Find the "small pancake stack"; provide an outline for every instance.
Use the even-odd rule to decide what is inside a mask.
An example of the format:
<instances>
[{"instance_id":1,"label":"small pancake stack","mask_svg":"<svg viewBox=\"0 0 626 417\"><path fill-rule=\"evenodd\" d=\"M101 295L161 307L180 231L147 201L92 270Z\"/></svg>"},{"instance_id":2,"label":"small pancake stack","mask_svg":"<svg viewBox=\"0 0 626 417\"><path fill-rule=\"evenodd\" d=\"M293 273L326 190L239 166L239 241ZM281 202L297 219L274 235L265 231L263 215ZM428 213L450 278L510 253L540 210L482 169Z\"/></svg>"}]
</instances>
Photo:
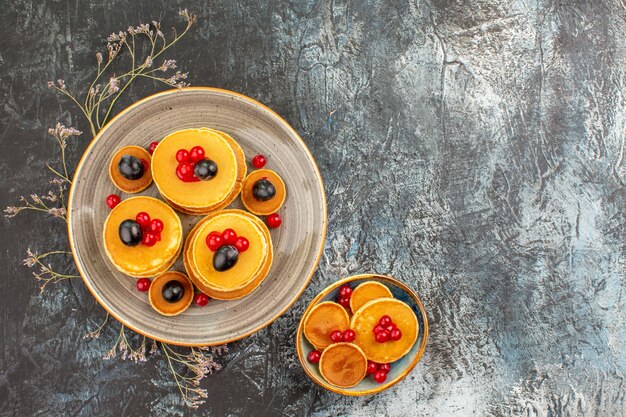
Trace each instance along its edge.
<instances>
[{"instance_id":1,"label":"small pancake stack","mask_svg":"<svg viewBox=\"0 0 626 417\"><path fill-rule=\"evenodd\" d=\"M103 234L105 250L111 261L120 272L133 277L155 276L168 270L174 263L181 252L183 231L181 221L179 217L172 208L162 201L151 197L143 196L138 196L127 199L115 206L105 221ZM145 245L139 240L132 246L120 239L121 225L129 219L136 219L138 213L146 213L153 219L159 219L163 226L159 234L158 244L152 245ZM136 233L144 234L145 229L140 231L135 230Z\"/></svg>"},{"instance_id":2,"label":"small pancake stack","mask_svg":"<svg viewBox=\"0 0 626 417\"><path fill-rule=\"evenodd\" d=\"M247 172L244 152L236 141L230 136L222 132L206 128L177 131L165 137L156 148L152 156L152 176L161 195L172 207L181 212L193 215L202 215L222 209L232 203L242 190L242 184ZM181 163L176 156L179 150L184 149L191 150L196 147L201 147L207 157L217 165L217 175L209 181L184 181L174 175Z\"/></svg>"},{"instance_id":3,"label":"small pancake stack","mask_svg":"<svg viewBox=\"0 0 626 417\"><path fill-rule=\"evenodd\" d=\"M212 298L226 300L237 299L245 296L257 288L268 274L273 258L273 252L270 234L266 225L254 215L242 210L231 209L221 211L207 216L197 223L188 236L185 245L183 257L185 267L191 279L198 289ZM244 236L249 243L249 249L239 253L236 265L226 271L218 271L215 267L211 248L207 245L207 240L210 234L216 232L221 235L227 228L234 228L239 236Z\"/></svg>"}]
</instances>

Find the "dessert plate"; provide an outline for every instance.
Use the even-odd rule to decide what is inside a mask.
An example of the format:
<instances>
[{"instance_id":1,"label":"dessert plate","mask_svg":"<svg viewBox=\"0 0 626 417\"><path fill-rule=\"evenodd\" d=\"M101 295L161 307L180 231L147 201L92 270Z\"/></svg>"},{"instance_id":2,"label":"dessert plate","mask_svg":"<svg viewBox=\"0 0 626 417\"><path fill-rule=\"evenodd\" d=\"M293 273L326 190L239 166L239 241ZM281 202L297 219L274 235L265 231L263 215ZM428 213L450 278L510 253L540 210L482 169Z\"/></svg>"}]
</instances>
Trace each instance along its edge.
<instances>
[{"instance_id":1,"label":"dessert plate","mask_svg":"<svg viewBox=\"0 0 626 417\"><path fill-rule=\"evenodd\" d=\"M312 300L302 316L296 335L296 348L299 360L306 374L317 384L333 392L350 396L357 396L378 393L388 388L404 379L418 363L424 352L428 337L428 321L424 307L418 295L406 285L397 279L388 276L373 274L363 274L345 278L332 284L323 290ZM353 288L362 283L372 281L379 282L387 287L394 298L403 302L409 306L416 315L419 327L416 341L409 352L401 358L391 364L391 369L384 383L379 384L370 377L366 377L356 385L350 388L341 388L328 383L320 373L318 365L313 365L307 361L307 356L315 347L303 336L305 319L311 310L321 303L327 301L336 301L341 286L348 284Z\"/></svg>"},{"instance_id":2,"label":"dessert plate","mask_svg":"<svg viewBox=\"0 0 626 417\"><path fill-rule=\"evenodd\" d=\"M85 283L96 299L110 314L128 327L148 337L171 344L190 346L218 345L243 338L267 326L287 310L303 292L318 264L326 235L327 213L323 183L315 161L305 144L293 128L273 111L256 101L234 92L206 87L193 87L162 92L143 99L124 110L107 124L89 145L78 165L69 195L68 228L70 243L77 267ZM270 231L275 253L273 263L267 277L255 291L242 299L225 301L211 300L207 306L200 308L193 306L180 315L172 317L161 316L150 306L147 294L135 290L135 279L118 272L107 258L102 239L103 225L109 210L104 202L108 194L119 193L109 178L107 171L110 159L120 147L131 145L147 147L150 143L178 130L195 127L215 128L234 137L244 150L247 160L260 152L268 157L267 167L279 173L287 186L287 197L280 211L283 221L279 228ZM191 216L180 213L185 236L203 216ZM157 188L153 185L136 195L147 195L160 198ZM182 259L178 259L171 270L184 271ZM244 209L238 197L229 207ZM121 193L122 200L130 194Z\"/></svg>"}]
</instances>

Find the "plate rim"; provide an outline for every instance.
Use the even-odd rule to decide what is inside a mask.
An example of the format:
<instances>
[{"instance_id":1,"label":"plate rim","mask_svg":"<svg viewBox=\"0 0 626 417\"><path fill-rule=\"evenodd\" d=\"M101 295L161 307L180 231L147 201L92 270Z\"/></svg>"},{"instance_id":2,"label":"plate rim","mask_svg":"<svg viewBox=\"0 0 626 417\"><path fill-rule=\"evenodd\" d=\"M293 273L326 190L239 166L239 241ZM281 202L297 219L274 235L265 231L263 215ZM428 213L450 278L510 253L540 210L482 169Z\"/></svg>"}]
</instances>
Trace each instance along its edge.
<instances>
[{"instance_id":1,"label":"plate rim","mask_svg":"<svg viewBox=\"0 0 626 417\"><path fill-rule=\"evenodd\" d=\"M222 345L243 339L257 332L270 325L285 313L298 300L309 285L312 278L317 270L324 248L327 234L328 220L328 209L324 183L316 161L308 147L294 128L282 117L269 107L252 98L237 92L220 88L203 86L194 86L161 91L147 96L135 102L123 109L104 125L92 139L84 151L76 167L68 193L67 220L67 226L68 238L73 259L80 276L92 295L98 303L102 307L113 317L125 326L139 334L160 342L178 346L190 347L213 346ZM87 278L83 267L76 254L74 238L72 231L72 204L74 196L75 179L82 170L87 156L97 141L116 120L133 109L154 98L178 93L182 91L205 91L223 94L241 99L264 110L280 124L284 126L301 144L308 155L318 179L322 200L322 211L323 227L321 241L313 265L304 285L287 305L267 321L251 330L239 335L230 338L207 343L192 343L156 337L129 324L123 319L109 309L97 294Z\"/></svg>"},{"instance_id":2,"label":"plate rim","mask_svg":"<svg viewBox=\"0 0 626 417\"><path fill-rule=\"evenodd\" d=\"M379 393L402 381L415 367L423 355L425 350L429 335L429 326L425 308L419 296L405 283L391 276L373 273L366 273L349 276L331 284L318 293L314 299L310 301L307 307L302 314L296 333L296 350L299 361L306 375L314 382L321 387L338 394L349 396L364 396ZM409 294L409 295L415 302L423 318L424 324L423 337L417 353L415 357L408 367L393 380L381 386L370 389L355 391L334 386L325 381L320 379L310 371L306 359L302 350L304 319L311 309L333 290L341 286L350 282L368 278L372 278L389 283L398 287Z\"/></svg>"}]
</instances>

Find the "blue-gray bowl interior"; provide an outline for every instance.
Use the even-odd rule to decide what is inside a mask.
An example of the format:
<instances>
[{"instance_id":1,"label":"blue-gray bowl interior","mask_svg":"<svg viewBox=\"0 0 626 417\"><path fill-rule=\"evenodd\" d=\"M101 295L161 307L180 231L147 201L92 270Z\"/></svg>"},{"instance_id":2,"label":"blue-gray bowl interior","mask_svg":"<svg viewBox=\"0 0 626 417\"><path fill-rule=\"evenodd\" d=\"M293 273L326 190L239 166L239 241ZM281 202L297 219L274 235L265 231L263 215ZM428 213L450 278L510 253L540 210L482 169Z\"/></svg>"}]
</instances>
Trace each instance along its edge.
<instances>
[{"instance_id":1,"label":"blue-gray bowl interior","mask_svg":"<svg viewBox=\"0 0 626 417\"><path fill-rule=\"evenodd\" d=\"M412 295L388 280L371 277L356 279L347 283L353 289L360 284L367 281L378 281L389 288L394 298L404 302L412 309L416 316L419 324L418 336L416 341L409 352L397 361L391 363L391 369L387 376L386 381L382 384L377 383L371 375L366 376L360 383L351 388L341 389L345 391L350 391L356 394L363 391L369 391L373 389L382 389L393 384L398 377L401 376L412 363L418 353L424 337L424 317ZM304 363L309 369L319 380L327 383L320 373L318 365L308 363L305 358L314 348L303 334L301 340L301 350L304 356ZM331 291L324 297L317 302L319 303L325 301L337 301L340 286Z\"/></svg>"}]
</instances>

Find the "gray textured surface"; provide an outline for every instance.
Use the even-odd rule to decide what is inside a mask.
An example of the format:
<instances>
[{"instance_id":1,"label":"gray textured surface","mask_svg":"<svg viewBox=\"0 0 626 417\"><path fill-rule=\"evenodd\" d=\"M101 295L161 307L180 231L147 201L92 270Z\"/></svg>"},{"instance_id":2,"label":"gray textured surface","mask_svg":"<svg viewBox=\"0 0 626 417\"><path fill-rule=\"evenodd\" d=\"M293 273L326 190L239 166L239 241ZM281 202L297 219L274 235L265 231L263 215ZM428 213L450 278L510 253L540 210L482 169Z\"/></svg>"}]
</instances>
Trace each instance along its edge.
<instances>
[{"instance_id":1,"label":"gray textured surface","mask_svg":"<svg viewBox=\"0 0 626 417\"><path fill-rule=\"evenodd\" d=\"M191 74L192 84L216 86L242 92L272 107L299 131L319 162L330 204L328 240L319 269L303 297L278 322L251 338L232 345L222 372L204 381L210 397L200 414L220 416L332 415L457 416L478 415L623 416L625 405L624 226L624 3L619 1L472 1L274 2L270 6L244 0L216 4L193 0L184 4L200 16L196 28L172 53ZM193 415L182 407L164 363L157 357L142 365L99 359L116 335L113 327L97 342L81 339L104 315L79 280L59 285L41 295L28 270L19 264L27 245L39 249L65 245L63 222L27 214L2 222L0 301L0 415ZM153 2L3 1L0 19L0 112L2 204L12 203L21 195L46 188L45 164L55 146L44 131L59 119L87 130L74 108L47 90L45 82L62 76L71 85L82 85L91 74L93 54L102 44L99 36L155 17L171 22L178 6ZM424 358L408 379L384 394L366 398L346 398L320 390L305 377L295 359L293 336L300 313L314 294L338 277L368 270L391 274L408 282L424 299L431 323L431 336ZM85 134L69 150L74 164L89 140ZM146 84L133 90L128 101L139 99L156 88Z\"/></svg>"}]
</instances>

